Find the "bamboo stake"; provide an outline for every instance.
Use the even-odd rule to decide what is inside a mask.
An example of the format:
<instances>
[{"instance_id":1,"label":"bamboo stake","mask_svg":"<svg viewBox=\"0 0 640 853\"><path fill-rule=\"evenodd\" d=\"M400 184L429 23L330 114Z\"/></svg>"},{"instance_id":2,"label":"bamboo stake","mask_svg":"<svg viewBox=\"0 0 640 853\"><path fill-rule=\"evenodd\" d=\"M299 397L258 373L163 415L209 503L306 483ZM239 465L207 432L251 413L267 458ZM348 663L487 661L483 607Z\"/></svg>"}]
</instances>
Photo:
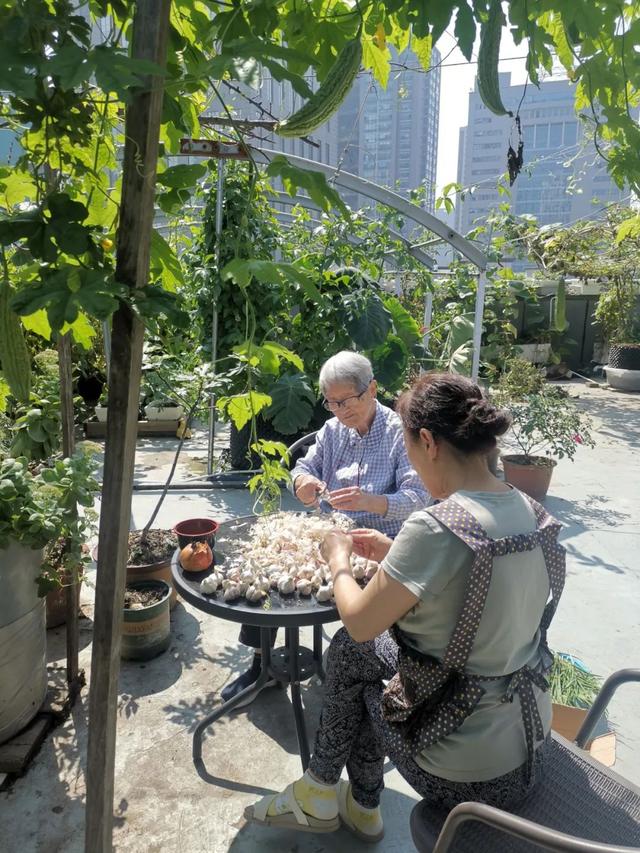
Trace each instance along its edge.
<instances>
[{"instance_id":1,"label":"bamboo stake","mask_svg":"<svg viewBox=\"0 0 640 853\"><path fill-rule=\"evenodd\" d=\"M120 641L136 437L143 336L142 324L127 305L122 305L113 316L109 384L109 400L102 499L90 691L85 853L112 853L112 839L115 751ZM132 288L144 285L148 280L150 244L154 212L154 197L163 93L163 87L159 78L151 77L144 88L136 92L126 111L122 198L117 243L116 279ZM165 68L171 0L137 0L132 37L132 56L150 61Z\"/></svg>"},{"instance_id":2,"label":"bamboo stake","mask_svg":"<svg viewBox=\"0 0 640 853\"><path fill-rule=\"evenodd\" d=\"M71 457L75 450L73 398L72 381L72 362L70 334L59 335L57 344L59 368L62 436L62 449L64 457ZM72 705L80 686L78 679L79 674L78 603L78 568L74 566L72 570L72 576L66 588L66 638L67 660L67 682Z\"/></svg>"}]
</instances>

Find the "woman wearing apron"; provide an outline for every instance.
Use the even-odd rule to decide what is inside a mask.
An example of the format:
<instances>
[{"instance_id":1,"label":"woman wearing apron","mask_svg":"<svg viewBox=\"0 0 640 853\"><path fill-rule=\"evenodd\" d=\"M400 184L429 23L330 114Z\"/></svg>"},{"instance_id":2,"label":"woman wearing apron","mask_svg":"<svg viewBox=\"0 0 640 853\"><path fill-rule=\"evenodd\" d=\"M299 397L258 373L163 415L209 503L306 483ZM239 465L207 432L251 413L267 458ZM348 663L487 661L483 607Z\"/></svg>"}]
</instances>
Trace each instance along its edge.
<instances>
[{"instance_id":1,"label":"woman wearing apron","mask_svg":"<svg viewBox=\"0 0 640 853\"><path fill-rule=\"evenodd\" d=\"M333 574L335 598L344 626L335 636L328 651L326 694L309 770L281 794L269 796L247 809L246 818L262 824L315 832L332 832L342 824L366 841L378 841L384 833L380 804L385 756L389 757L409 784L422 796L448 808L470 799L504 807L525 798L540 775L549 741L551 703L545 678L550 662L545 636L564 584L564 551L557 541L559 526L539 505L494 477L488 469L487 457L509 425L509 417L486 400L477 384L456 374L426 375L401 397L398 407L410 462L438 504L412 514L394 541L374 529L328 534L321 548ZM352 551L382 562L382 569L364 590L353 580L348 563ZM340 778L345 768L350 781Z\"/></svg>"}]
</instances>

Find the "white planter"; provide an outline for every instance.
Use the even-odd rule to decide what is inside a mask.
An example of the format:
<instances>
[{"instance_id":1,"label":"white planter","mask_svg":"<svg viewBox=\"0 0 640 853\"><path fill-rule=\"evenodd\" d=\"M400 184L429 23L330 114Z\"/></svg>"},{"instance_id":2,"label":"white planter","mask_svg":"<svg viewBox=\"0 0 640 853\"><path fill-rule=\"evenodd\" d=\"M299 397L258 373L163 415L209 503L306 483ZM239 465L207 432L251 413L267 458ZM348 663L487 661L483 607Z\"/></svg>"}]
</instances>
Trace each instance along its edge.
<instances>
[{"instance_id":1,"label":"white planter","mask_svg":"<svg viewBox=\"0 0 640 853\"><path fill-rule=\"evenodd\" d=\"M536 364L545 364L549 362L551 350L551 343L531 343L529 344L516 344L517 349L520 351L520 357L529 362Z\"/></svg>"},{"instance_id":2,"label":"white planter","mask_svg":"<svg viewBox=\"0 0 640 853\"><path fill-rule=\"evenodd\" d=\"M104 423L107 421L107 414L108 410L107 406L95 406L95 413L96 417L99 422Z\"/></svg>"},{"instance_id":3,"label":"white planter","mask_svg":"<svg viewBox=\"0 0 640 853\"><path fill-rule=\"evenodd\" d=\"M640 370L632 370L605 366L604 370L606 374L607 382L612 389L630 392L640 392Z\"/></svg>"},{"instance_id":4,"label":"white planter","mask_svg":"<svg viewBox=\"0 0 640 853\"><path fill-rule=\"evenodd\" d=\"M0 599L0 702L0 744L9 739L27 725L40 709L45 697L47 686L46 653L45 599L38 597L35 580L39 573L42 556L42 551L29 549L13 542L7 548L0 550L0 574L3 590Z\"/></svg>"},{"instance_id":5,"label":"white planter","mask_svg":"<svg viewBox=\"0 0 640 853\"><path fill-rule=\"evenodd\" d=\"M155 406L147 405L145 408L145 414L148 421L169 421L178 420L184 414L184 410L182 406L172 406L160 408Z\"/></svg>"}]
</instances>

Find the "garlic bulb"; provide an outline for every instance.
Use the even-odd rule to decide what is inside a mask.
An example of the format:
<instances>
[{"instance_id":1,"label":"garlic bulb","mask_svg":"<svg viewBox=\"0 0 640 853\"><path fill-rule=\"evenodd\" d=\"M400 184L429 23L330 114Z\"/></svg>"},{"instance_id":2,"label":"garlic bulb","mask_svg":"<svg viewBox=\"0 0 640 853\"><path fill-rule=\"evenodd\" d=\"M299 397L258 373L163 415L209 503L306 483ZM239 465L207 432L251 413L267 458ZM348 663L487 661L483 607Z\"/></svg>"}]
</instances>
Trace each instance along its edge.
<instances>
[{"instance_id":1,"label":"garlic bulb","mask_svg":"<svg viewBox=\"0 0 640 853\"><path fill-rule=\"evenodd\" d=\"M322 586L317 590L316 595L316 599L320 602L329 601L333 596L333 586L332 582L330 582Z\"/></svg>"},{"instance_id":2,"label":"garlic bulb","mask_svg":"<svg viewBox=\"0 0 640 853\"><path fill-rule=\"evenodd\" d=\"M221 584L222 580L221 576L216 572L212 572L210 575L203 579L200 585L200 591L204 594L211 594L215 592Z\"/></svg>"},{"instance_id":3,"label":"garlic bulb","mask_svg":"<svg viewBox=\"0 0 640 853\"><path fill-rule=\"evenodd\" d=\"M241 597L242 593L241 587L237 584L231 583L226 588L223 593L223 597L225 601L231 601Z\"/></svg>"},{"instance_id":4,"label":"garlic bulb","mask_svg":"<svg viewBox=\"0 0 640 853\"><path fill-rule=\"evenodd\" d=\"M312 582L307 579L300 579L296 585L296 589L301 596L310 596L313 590Z\"/></svg>"},{"instance_id":5,"label":"garlic bulb","mask_svg":"<svg viewBox=\"0 0 640 853\"><path fill-rule=\"evenodd\" d=\"M379 569L379 565L376 561L369 560L366 567L364 576L367 581L371 580Z\"/></svg>"},{"instance_id":6,"label":"garlic bulb","mask_svg":"<svg viewBox=\"0 0 640 853\"><path fill-rule=\"evenodd\" d=\"M266 597L266 593L263 589L258 586L252 585L247 590L245 594L246 599L252 603L256 603L260 601Z\"/></svg>"},{"instance_id":7,"label":"garlic bulb","mask_svg":"<svg viewBox=\"0 0 640 853\"><path fill-rule=\"evenodd\" d=\"M295 589L295 580L290 576L286 575L282 575L279 579L277 583L277 588L279 592L284 595L293 593Z\"/></svg>"}]
</instances>

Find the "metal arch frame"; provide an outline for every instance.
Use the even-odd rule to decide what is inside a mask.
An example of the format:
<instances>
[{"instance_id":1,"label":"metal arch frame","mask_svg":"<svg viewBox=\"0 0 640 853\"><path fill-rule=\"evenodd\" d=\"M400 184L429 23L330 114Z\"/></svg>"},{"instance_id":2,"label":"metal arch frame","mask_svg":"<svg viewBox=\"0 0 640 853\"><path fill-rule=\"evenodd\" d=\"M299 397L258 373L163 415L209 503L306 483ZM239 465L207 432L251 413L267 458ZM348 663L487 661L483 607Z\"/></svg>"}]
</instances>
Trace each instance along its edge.
<instances>
[{"instance_id":1,"label":"metal arch frame","mask_svg":"<svg viewBox=\"0 0 640 853\"><path fill-rule=\"evenodd\" d=\"M252 146L248 146L248 151L256 162L267 166L275 156L283 156L294 165L309 171L321 172L329 181L394 209L436 235L449 244L483 272L488 264L488 257L471 242L429 212L409 202L399 194L345 171L336 171L336 167L298 156Z\"/></svg>"},{"instance_id":2,"label":"metal arch frame","mask_svg":"<svg viewBox=\"0 0 640 853\"><path fill-rule=\"evenodd\" d=\"M247 153L259 164L268 165L274 156L283 156L295 166L310 171L316 171L324 175L330 182L392 208L421 226L435 234L461 254L478 269L478 283L475 306L473 348L471 376L476 382L479 372L483 314L486 285L486 270L489 260L485 253L452 228L424 209L410 203L399 194L345 171L339 171L334 167L299 156L253 146L247 146Z\"/></svg>"}]
</instances>

